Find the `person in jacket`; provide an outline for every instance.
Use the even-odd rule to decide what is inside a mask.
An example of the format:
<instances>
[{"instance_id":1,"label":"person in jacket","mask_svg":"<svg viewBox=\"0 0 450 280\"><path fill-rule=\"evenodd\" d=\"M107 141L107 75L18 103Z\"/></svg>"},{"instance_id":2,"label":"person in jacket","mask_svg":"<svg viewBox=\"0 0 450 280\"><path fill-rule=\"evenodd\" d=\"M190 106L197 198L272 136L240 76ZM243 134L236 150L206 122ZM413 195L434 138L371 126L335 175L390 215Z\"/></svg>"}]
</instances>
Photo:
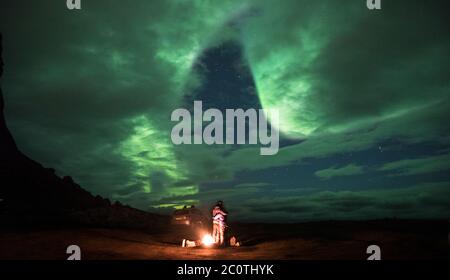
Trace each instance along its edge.
<instances>
[{"instance_id":1,"label":"person in jacket","mask_svg":"<svg viewBox=\"0 0 450 280\"><path fill-rule=\"evenodd\" d=\"M215 205L212 210L213 226L213 234L214 242L219 245L222 246L224 243L224 236L227 225L226 222L228 213L225 209L222 201L218 201Z\"/></svg>"}]
</instances>

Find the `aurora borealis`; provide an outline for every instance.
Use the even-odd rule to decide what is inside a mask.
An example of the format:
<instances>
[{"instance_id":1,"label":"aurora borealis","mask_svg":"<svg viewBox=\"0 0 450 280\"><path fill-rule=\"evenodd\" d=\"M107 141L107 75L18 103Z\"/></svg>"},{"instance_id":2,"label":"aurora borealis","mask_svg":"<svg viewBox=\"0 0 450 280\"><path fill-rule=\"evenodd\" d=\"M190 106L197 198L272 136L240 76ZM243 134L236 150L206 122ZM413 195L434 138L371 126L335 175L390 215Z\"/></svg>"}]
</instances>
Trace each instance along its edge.
<instances>
[{"instance_id":1,"label":"aurora borealis","mask_svg":"<svg viewBox=\"0 0 450 280\"><path fill-rule=\"evenodd\" d=\"M3 34L5 71L2 80L8 125L21 151L46 166L55 168L60 175L69 175L89 191L148 211L168 213L175 207L190 204L208 207L217 200L224 200L234 219L248 221L296 221L316 219L367 219L391 217L414 218L448 218L450 214L450 62L449 1L384 0L382 11L369 11L364 1L308 1L294 0L272 1L183 1L84 1L80 11L66 10L65 1L3 1L0 5L0 29ZM173 145L170 138L173 123L169 119L174 109L191 105L194 100L202 100L204 108L277 108L280 112L280 148L276 156L260 157L259 146L239 145Z\"/></svg>"}]
</instances>

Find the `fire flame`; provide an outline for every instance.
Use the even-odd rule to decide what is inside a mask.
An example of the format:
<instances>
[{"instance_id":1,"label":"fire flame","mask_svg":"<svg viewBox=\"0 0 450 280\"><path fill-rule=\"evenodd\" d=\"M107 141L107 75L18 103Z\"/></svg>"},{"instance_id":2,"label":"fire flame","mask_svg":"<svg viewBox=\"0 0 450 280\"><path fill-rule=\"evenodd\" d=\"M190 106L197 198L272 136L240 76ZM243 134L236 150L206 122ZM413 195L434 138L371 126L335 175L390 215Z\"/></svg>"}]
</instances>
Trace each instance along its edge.
<instances>
[{"instance_id":1,"label":"fire flame","mask_svg":"<svg viewBox=\"0 0 450 280\"><path fill-rule=\"evenodd\" d=\"M212 236L209 234L205 234L202 239L202 243L206 246L212 246L210 245L214 244L214 240Z\"/></svg>"}]
</instances>

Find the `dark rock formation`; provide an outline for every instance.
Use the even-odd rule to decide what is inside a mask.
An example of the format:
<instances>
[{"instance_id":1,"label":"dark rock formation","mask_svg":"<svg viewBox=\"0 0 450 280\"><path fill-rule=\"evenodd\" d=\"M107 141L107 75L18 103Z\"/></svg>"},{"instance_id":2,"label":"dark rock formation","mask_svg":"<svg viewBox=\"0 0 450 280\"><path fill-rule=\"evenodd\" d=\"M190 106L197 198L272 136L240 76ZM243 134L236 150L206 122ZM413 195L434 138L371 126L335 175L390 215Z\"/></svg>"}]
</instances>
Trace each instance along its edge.
<instances>
[{"instance_id":1,"label":"dark rock formation","mask_svg":"<svg viewBox=\"0 0 450 280\"><path fill-rule=\"evenodd\" d=\"M103 226L112 227L125 227L155 229L161 227L168 221L168 217L149 213L128 207L118 203L111 205L110 201L99 196L94 196L80 186L69 176L62 178L56 175L54 168L46 168L26 156L20 152L7 126L4 115L4 105L3 95L0 90L0 206L0 212L1 227L34 226L74 226L85 225L99 227ZM0 59L0 79L3 72L3 61ZM2 43L0 33L0 58L2 53L1 47Z\"/></svg>"},{"instance_id":2,"label":"dark rock formation","mask_svg":"<svg viewBox=\"0 0 450 280\"><path fill-rule=\"evenodd\" d=\"M4 112L4 103L3 94L0 86L0 158L4 158L10 155L10 153L17 153L17 148L13 139L7 127L3 112ZM2 36L0 33L0 79L3 74L3 65L4 65L2 57L3 50L2 47Z\"/></svg>"}]
</instances>

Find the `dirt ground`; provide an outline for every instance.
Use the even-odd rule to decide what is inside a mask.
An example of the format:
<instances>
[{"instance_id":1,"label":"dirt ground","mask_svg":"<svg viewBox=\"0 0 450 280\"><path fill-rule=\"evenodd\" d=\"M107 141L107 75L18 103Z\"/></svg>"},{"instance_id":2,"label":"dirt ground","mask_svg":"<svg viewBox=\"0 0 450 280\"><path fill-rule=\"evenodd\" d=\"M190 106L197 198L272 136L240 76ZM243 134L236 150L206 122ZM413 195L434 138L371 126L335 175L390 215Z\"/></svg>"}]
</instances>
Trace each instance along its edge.
<instances>
[{"instance_id":1,"label":"dirt ground","mask_svg":"<svg viewBox=\"0 0 450 280\"><path fill-rule=\"evenodd\" d=\"M117 229L57 229L11 230L4 229L0 231L0 259L67 259L66 248L73 244L81 247L81 258L87 260L131 259L136 260L146 259L211 260L257 260L290 259L325 260L342 259L363 260L368 258L366 251L368 246L374 244L380 246L382 259L449 259L448 222L392 221L378 221L376 222L320 222L316 223L271 225L267 224L238 224L233 226L228 233L235 235L243 243L242 247L210 248L181 248L181 242L186 233L178 228L169 228L165 231L157 234L144 231Z\"/></svg>"}]
</instances>

